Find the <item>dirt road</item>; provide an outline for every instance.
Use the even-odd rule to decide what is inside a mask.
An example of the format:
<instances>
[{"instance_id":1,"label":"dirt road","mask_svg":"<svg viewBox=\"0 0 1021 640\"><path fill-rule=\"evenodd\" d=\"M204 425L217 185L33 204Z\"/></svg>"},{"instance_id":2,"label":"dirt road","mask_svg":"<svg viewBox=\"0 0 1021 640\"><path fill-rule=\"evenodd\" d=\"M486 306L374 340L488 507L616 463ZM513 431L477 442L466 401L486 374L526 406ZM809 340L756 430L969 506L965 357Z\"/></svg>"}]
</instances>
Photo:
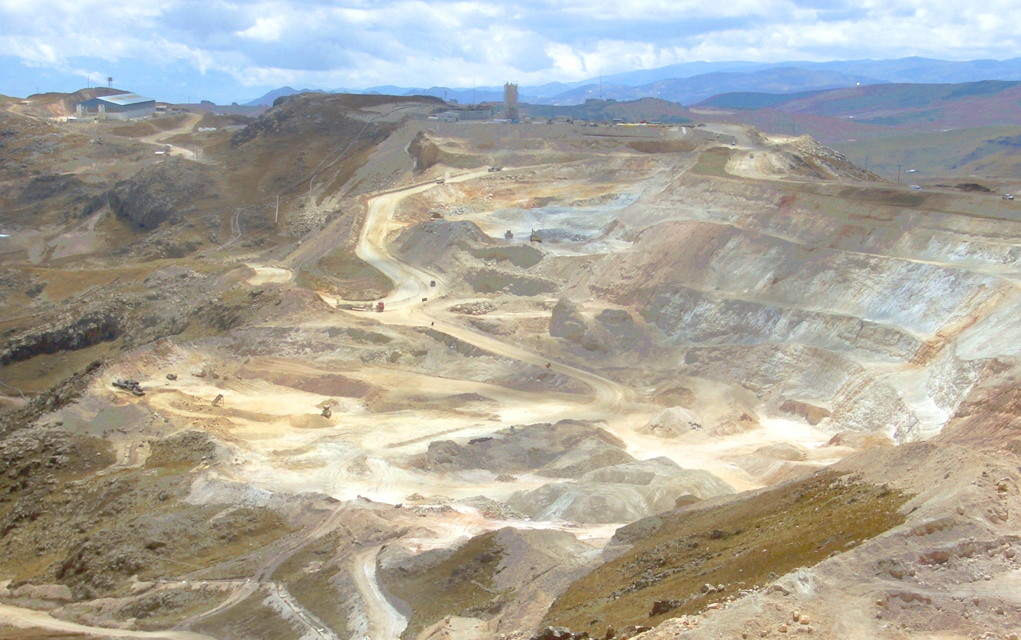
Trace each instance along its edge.
<instances>
[{"instance_id":1,"label":"dirt road","mask_svg":"<svg viewBox=\"0 0 1021 640\"><path fill-rule=\"evenodd\" d=\"M384 301L387 311L384 315L375 317L385 323L420 326L431 325L436 329L478 347L506 357L537 366L549 365L552 371L571 377L592 388L599 409L612 410L619 408L622 402L634 399L634 393L622 385L588 372L564 364L550 362L546 357L500 340L490 335L463 326L430 310L427 300L435 300L446 294L447 286L442 277L394 258L387 249L386 242L393 214L398 204L406 197L433 188L436 184L425 184L377 196L369 201L367 216L355 251L359 257L383 273L395 283L395 288ZM448 183L469 181L487 175L488 171L481 170L449 178Z\"/></svg>"},{"instance_id":2,"label":"dirt road","mask_svg":"<svg viewBox=\"0 0 1021 640\"><path fill-rule=\"evenodd\" d=\"M406 618L391 605L382 592L379 585L376 569L376 558L380 548L374 548L358 555L355 559L352 574L364 602L369 623L369 640L397 640L406 627L408 622Z\"/></svg>"},{"instance_id":3,"label":"dirt road","mask_svg":"<svg viewBox=\"0 0 1021 640\"><path fill-rule=\"evenodd\" d=\"M65 633L82 634L101 637L116 638L134 638L180 640L214 640L208 636L198 633L183 631L164 631L148 632L87 626L57 619L43 612L0 604L0 623L23 629L31 628L44 629Z\"/></svg>"},{"instance_id":4,"label":"dirt road","mask_svg":"<svg viewBox=\"0 0 1021 640\"><path fill-rule=\"evenodd\" d=\"M192 132L194 128L202 118L203 114L189 113L185 121L177 127L141 138L140 141L149 144L160 145L162 141L174 136ZM195 152L185 148L172 145L170 145L170 155L177 155L193 161L197 160L197 156Z\"/></svg>"}]
</instances>

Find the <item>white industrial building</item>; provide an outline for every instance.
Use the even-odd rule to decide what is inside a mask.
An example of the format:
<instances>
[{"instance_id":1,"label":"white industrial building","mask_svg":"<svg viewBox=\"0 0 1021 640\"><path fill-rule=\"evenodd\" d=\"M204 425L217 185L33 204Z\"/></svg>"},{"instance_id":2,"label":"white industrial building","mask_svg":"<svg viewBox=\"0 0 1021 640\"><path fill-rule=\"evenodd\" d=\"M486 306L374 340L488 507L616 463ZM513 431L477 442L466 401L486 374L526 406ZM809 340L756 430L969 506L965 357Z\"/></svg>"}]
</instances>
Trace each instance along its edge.
<instances>
[{"instance_id":1,"label":"white industrial building","mask_svg":"<svg viewBox=\"0 0 1021 640\"><path fill-rule=\"evenodd\" d=\"M100 119L117 120L124 120L154 115L156 108L155 100L150 98L133 93L125 93L93 98L77 104L76 107L79 117L87 115L97 115Z\"/></svg>"}]
</instances>

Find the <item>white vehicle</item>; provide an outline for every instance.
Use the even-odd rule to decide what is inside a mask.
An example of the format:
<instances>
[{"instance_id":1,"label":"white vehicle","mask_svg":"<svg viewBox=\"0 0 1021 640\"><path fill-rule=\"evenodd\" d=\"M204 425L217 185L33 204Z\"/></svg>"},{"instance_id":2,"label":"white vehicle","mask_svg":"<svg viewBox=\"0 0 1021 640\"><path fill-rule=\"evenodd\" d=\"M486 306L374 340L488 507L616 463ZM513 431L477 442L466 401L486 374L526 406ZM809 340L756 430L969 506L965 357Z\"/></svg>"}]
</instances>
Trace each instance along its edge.
<instances>
[{"instance_id":1,"label":"white vehicle","mask_svg":"<svg viewBox=\"0 0 1021 640\"><path fill-rule=\"evenodd\" d=\"M1008 200L1014 200L1015 196L1011 194L1007 193L1002 196L1003 199Z\"/></svg>"},{"instance_id":2,"label":"white vehicle","mask_svg":"<svg viewBox=\"0 0 1021 640\"><path fill-rule=\"evenodd\" d=\"M915 169L909 169L904 172L906 173L914 173L918 171Z\"/></svg>"},{"instance_id":3,"label":"white vehicle","mask_svg":"<svg viewBox=\"0 0 1021 640\"><path fill-rule=\"evenodd\" d=\"M911 186L910 184L910 188L914 190L921 190L922 188L922 187L916 184L912 184Z\"/></svg>"}]
</instances>

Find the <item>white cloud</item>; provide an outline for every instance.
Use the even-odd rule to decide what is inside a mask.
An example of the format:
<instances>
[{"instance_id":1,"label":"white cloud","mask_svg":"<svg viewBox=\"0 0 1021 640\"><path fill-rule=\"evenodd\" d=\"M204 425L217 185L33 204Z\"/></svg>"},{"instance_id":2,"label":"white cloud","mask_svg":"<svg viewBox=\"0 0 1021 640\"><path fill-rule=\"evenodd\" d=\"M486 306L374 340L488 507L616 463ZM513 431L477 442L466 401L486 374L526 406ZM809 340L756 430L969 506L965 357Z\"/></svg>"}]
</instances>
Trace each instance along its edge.
<instances>
[{"instance_id":1,"label":"white cloud","mask_svg":"<svg viewBox=\"0 0 1021 640\"><path fill-rule=\"evenodd\" d=\"M688 61L880 58L919 55L952 59L1017 56L1018 39L1012 26L1021 23L1021 0L990 0L980 4L933 0L849 0L841 3L816 0L735 0L720 4L699 0L564 0L538 1L416 0L163 0L157 3L122 0L0 0L0 55L14 56L28 63L69 69L78 57L160 64L170 58L187 62L200 72L222 71L251 86L289 84L327 87L396 84L408 86L498 84L509 78L525 84L578 80L603 74Z\"/></svg>"}]
</instances>

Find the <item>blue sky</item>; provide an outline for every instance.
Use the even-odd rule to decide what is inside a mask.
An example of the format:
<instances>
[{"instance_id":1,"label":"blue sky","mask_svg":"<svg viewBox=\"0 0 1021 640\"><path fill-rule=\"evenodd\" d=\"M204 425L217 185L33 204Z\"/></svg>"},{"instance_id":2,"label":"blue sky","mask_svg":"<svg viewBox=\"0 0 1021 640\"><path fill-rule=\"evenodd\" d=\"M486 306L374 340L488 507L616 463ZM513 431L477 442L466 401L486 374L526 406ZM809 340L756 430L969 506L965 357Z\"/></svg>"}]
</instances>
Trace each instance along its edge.
<instances>
[{"instance_id":1,"label":"blue sky","mask_svg":"<svg viewBox=\"0 0 1021 640\"><path fill-rule=\"evenodd\" d=\"M70 91L113 75L116 86L171 101L209 99L217 102L248 101L275 87L362 88L378 85L433 86L499 85L510 80L527 86L554 81L569 82L611 73L692 61L761 61L896 58L914 55L954 60L1013 58L1021 54L1017 25L1021 24L1021 0L984 0L980 3L939 0L877 0L828 2L823 0L733 0L723 3L688 0L567 0L537 1L309 0L0 0L0 94L23 96L36 91Z\"/></svg>"}]
</instances>

